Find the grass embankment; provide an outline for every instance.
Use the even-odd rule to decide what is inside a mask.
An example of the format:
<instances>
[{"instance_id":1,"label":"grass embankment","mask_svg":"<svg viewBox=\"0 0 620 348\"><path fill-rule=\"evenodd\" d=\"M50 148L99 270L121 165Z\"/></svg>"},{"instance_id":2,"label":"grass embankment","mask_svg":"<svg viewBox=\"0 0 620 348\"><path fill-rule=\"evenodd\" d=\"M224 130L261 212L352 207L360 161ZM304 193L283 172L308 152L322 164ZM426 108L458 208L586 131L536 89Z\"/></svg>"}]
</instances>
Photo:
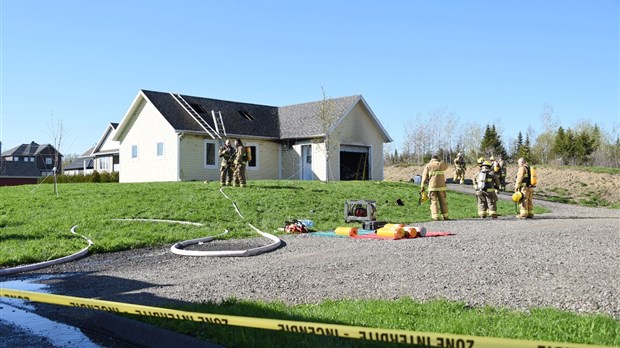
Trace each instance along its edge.
<instances>
[{"instance_id":1,"label":"grass embankment","mask_svg":"<svg viewBox=\"0 0 620 348\"><path fill-rule=\"evenodd\" d=\"M221 194L217 183L186 182L182 183L107 184L68 184L59 186L59 197L54 196L51 185L0 187L0 228L2 232L2 247L0 251L0 266L10 266L52 259L76 252L85 246L84 240L70 233L71 226L78 225L77 232L94 240L93 253L110 252L173 243L183 240L220 234L227 229L231 231L228 238L242 238L256 235L239 217L228 200ZM225 188L246 219L262 231L273 232L289 219L312 219L316 225L315 229L325 231L344 225L344 201L350 199L367 199L377 201L378 219L396 223L421 222L431 220L428 203L417 207L418 187L408 183L372 182L350 182L332 183L288 181L253 181L252 187L244 189ZM449 192L448 197L451 219L477 218L476 196ZM175 224L161 224L113 220L120 218L142 218L181 220L204 223L202 227ZM515 208L512 203L499 201L498 210L499 215L514 215ZM404 202L404 207L396 204L398 197ZM542 208L536 208L539 214Z\"/></svg>"},{"instance_id":2,"label":"grass embankment","mask_svg":"<svg viewBox=\"0 0 620 348\"><path fill-rule=\"evenodd\" d=\"M108 184L83 184L61 185L59 198L54 195L50 186L0 187L0 265L5 267L56 258L76 252L85 246L84 240L69 233L71 226L78 225L78 233L86 235L95 242L91 252L99 253L173 243L182 240L218 234L227 229L231 231L230 238L241 238L255 235L238 217L229 201L220 194L216 183L191 183ZM608 316L594 315L577 315L549 309L532 310L530 314L491 308L470 308L461 303L438 301L420 303L404 298L396 301L367 300L353 301L328 301L315 305L289 306L279 303L245 302L232 299L222 304L205 303L183 308L190 311L375 327L496 337L613 345L620 344L620 323ZM330 230L343 225L344 201L348 199L369 199L377 201L378 219L393 222L424 222L430 219L428 204L417 207L418 187L407 183L371 182L347 182L327 184L317 182L255 181L246 189L226 189L247 220L263 231L272 232L289 219L312 219L318 230ZM188 322L150 319L160 325L203 338L210 338L228 347L353 346L386 346L379 343L258 330L199 324ZM475 196L449 192L448 196L451 218L456 219L477 217ZM193 221L204 223L203 227L172 224L156 224L116 221L115 218L150 218ZM499 215L514 215L514 205L509 202L499 201ZM399 198L406 203L403 207L394 202Z\"/></svg>"}]
</instances>

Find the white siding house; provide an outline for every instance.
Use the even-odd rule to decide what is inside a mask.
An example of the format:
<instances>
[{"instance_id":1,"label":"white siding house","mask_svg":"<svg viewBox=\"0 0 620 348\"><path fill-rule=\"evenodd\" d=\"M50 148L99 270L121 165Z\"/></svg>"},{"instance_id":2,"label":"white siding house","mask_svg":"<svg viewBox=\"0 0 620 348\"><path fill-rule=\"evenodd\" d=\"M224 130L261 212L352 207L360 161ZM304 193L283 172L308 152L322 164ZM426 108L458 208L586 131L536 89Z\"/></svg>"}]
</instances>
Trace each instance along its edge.
<instances>
[{"instance_id":1,"label":"white siding house","mask_svg":"<svg viewBox=\"0 0 620 348\"><path fill-rule=\"evenodd\" d=\"M242 139L244 146L252 148L252 161L247 164L247 175L249 180L274 179L313 180L383 180L383 144L392 141L361 95L281 107L276 107L219 100L168 93L141 90L118 126L111 140L118 141L121 167L120 182L219 180L219 160L216 152L225 138ZM329 157L326 151L326 139L329 144Z\"/></svg>"}]
</instances>

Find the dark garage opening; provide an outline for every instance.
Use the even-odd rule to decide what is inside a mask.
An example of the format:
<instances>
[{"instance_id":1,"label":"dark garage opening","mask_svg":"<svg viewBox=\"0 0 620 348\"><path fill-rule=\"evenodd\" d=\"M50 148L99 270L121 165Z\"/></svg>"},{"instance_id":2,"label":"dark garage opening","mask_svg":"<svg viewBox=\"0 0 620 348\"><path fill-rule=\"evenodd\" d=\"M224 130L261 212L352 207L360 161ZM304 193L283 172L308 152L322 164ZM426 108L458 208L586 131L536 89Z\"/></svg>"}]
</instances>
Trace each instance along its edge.
<instances>
[{"instance_id":1,"label":"dark garage opening","mask_svg":"<svg viewBox=\"0 0 620 348\"><path fill-rule=\"evenodd\" d=\"M357 180L369 180L369 157L367 152L354 152L340 151L340 181Z\"/></svg>"}]
</instances>

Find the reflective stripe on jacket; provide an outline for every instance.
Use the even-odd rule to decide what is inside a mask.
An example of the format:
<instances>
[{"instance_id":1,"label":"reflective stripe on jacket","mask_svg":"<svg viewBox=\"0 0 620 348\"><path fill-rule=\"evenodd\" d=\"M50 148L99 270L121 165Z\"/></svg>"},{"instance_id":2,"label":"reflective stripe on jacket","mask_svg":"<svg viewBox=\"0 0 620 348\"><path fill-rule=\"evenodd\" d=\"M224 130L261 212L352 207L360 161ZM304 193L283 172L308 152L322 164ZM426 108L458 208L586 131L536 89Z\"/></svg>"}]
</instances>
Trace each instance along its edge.
<instances>
[{"instance_id":1,"label":"reflective stripe on jacket","mask_svg":"<svg viewBox=\"0 0 620 348\"><path fill-rule=\"evenodd\" d=\"M448 168L447 164L433 158L425 167L422 175L422 179L421 188L428 182L428 192L439 191L445 191L447 188L445 181L445 172Z\"/></svg>"}]
</instances>

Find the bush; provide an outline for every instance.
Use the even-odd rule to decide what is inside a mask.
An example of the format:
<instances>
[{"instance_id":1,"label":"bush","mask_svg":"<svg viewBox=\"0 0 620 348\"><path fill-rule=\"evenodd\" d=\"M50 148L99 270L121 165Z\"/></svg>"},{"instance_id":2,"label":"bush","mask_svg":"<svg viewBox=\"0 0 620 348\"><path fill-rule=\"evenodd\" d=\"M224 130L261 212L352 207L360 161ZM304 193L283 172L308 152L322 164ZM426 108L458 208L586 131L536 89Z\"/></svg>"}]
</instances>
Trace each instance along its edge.
<instances>
[{"instance_id":1,"label":"bush","mask_svg":"<svg viewBox=\"0 0 620 348\"><path fill-rule=\"evenodd\" d=\"M96 171L92 173L87 175L61 175L57 176L57 183L83 183L85 182L90 183L119 183L119 172L114 172L110 173L108 172L104 172L100 173ZM46 183L53 183L53 178L49 178L43 182Z\"/></svg>"}]
</instances>

